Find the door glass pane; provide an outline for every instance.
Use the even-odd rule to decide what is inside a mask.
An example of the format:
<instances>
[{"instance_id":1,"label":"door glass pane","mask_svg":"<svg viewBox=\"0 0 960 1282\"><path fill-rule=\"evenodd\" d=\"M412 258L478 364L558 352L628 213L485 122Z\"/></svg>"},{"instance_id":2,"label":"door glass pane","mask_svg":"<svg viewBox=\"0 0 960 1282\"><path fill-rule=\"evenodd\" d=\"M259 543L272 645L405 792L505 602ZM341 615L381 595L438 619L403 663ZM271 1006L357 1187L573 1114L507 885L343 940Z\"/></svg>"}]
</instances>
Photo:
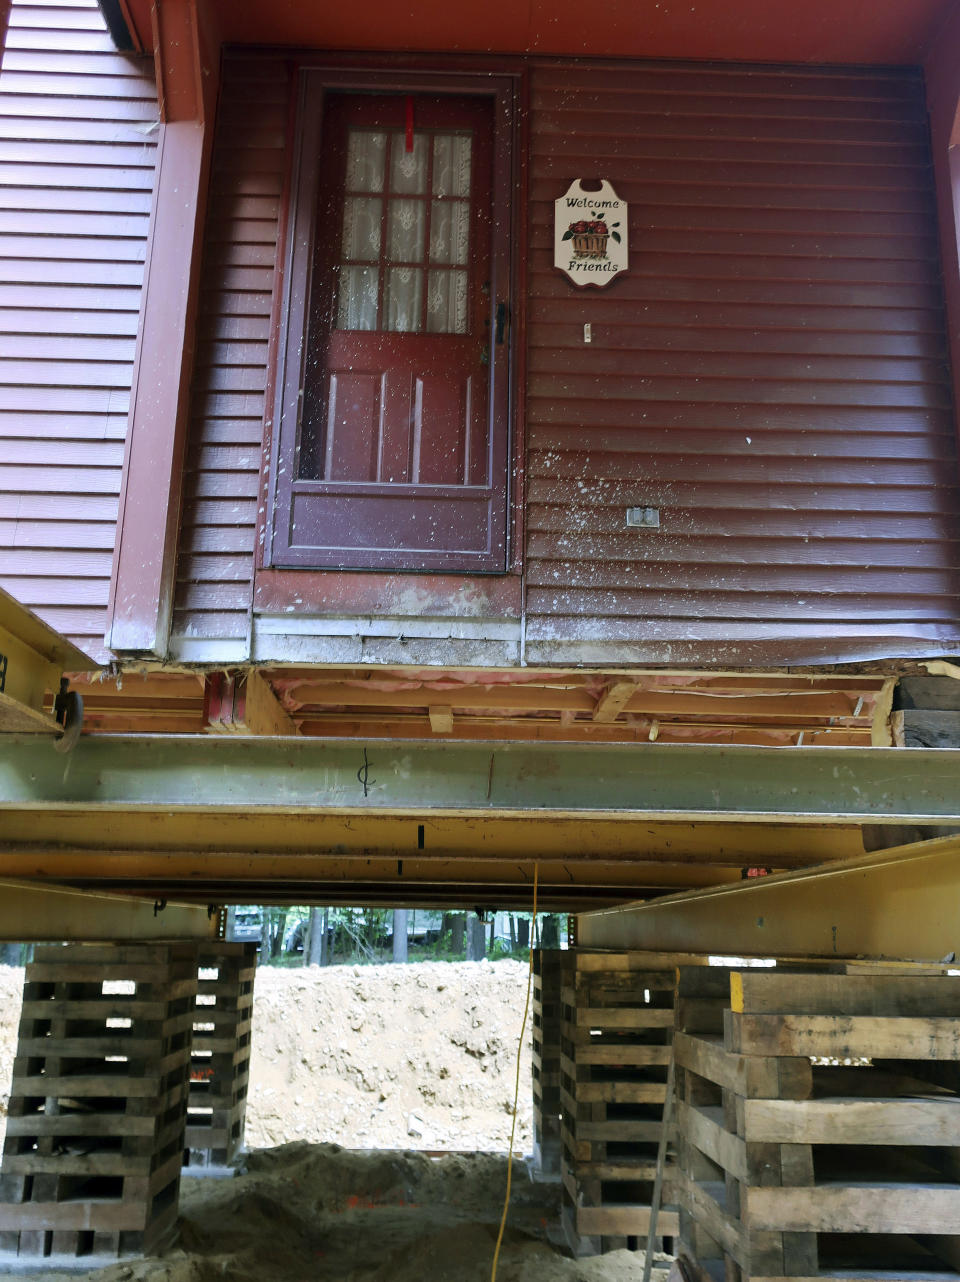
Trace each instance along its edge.
<instances>
[{"instance_id":1,"label":"door glass pane","mask_svg":"<svg viewBox=\"0 0 960 1282\"><path fill-rule=\"evenodd\" d=\"M400 194L424 194L426 187L428 153L427 146L427 137L422 133L415 135L413 151L407 153L405 133L398 132L392 135L391 158L391 189Z\"/></svg>"},{"instance_id":2,"label":"door glass pane","mask_svg":"<svg viewBox=\"0 0 960 1282\"><path fill-rule=\"evenodd\" d=\"M346 187L348 191L361 192L382 192L384 184L384 171L387 135L383 132L371 132L352 129L349 131L346 176Z\"/></svg>"},{"instance_id":3,"label":"door glass pane","mask_svg":"<svg viewBox=\"0 0 960 1282\"><path fill-rule=\"evenodd\" d=\"M431 270L428 275L427 332L463 334L468 333L467 314L467 272L459 270Z\"/></svg>"},{"instance_id":4,"label":"door glass pane","mask_svg":"<svg viewBox=\"0 0 960 1282\"><path fill-rule=\"evenodd\" d=\"M342 254L345 259L376 262L379 257L381 233L381 220L382 200L375 197L345 197L342 245Z\"/></svg>"},{"instance_id":5,"label":"door glass pane","mask_svg":"<svg viewBox=\"0 0 960 1282\"><path fill-rule=\"evenodd\" d=\"M387 258L394 262L421 262L423 258L425 223L425 204L422 200L394 199L389 202Z\"/></svg>"},{"instance_id":6,"label":"door glass pane","mask_svg":"<svg viewBox=\"0 0 960 1282\"><path fill-rule=\"evenodd\" d=\"M434 139L434 151L432 193L437 196L468 196L470 192L471 168L471 149L472 139L467 133L456 135L437 135Z\"/></svg>"},{"instance_id":7,"label":"door glass pane","mask_svg":"<svg viewBox=\"0 0 960 1282\"><path fill-rule=\"evenodd\" d=\"M376 266L341 267L338 299L337 328L343 330L375 330L377 326L377 311L379 272Z\"/></svg>"},{"instance_id":8,"label":"door glass pane","mask_svg":"<svg viewBox=\"0 0 960 1282\"><path fill-rule=\"evenodd\" d=\"M423 270L408 267L394 267L387 270L384 304L386 330L396 332L417 332L421 330L421 321L423 286Z\"/></svg>"},{"instance_id":9,"label":"door glass pane","mask_svg":"<svg viewBox=\"0 0 960 1282\"><path fill-rule=\"evenodd\" d=\"M408 152L403 129L349 129L347 152L336 328L406 333L463 334L469 332L467 269L470 261L471 198L473 139L469 133L440 133L426 128L414 134L413 149Z\"/></svg>"},{"instance_id":10,"label":"door glass pane","mask_svg":"<svg viewBox=\"0 0 960 1282\"><path fill-rule=\"evenodd\" d=\"M469 204L465 201L432 201L431 206L430 260L437 263L465 265L468 260L469 216Z\"/></svg>"}]
</instances>

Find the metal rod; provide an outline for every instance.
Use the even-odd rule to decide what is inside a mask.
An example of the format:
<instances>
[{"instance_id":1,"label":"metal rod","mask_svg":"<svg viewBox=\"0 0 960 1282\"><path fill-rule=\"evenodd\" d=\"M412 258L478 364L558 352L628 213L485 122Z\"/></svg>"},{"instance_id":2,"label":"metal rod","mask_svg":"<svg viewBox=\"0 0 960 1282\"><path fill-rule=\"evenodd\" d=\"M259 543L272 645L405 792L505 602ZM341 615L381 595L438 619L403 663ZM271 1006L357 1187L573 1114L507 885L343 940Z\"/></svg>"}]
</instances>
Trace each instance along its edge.
<instances>
[{"instance_id":1,"label":"metal rod","mask_svg":"<svg viewBox=\"0 0 960 1282\"><path fill-rule=\"evenodd\" d=\"M666 1088L666 1095L662 1117L654 1185L651 1202L647 1241L642 1282L650 1282L657 1225L661 1200L669 1128L671 1124L674 1104L675 1062L675 1051L672 1043L668 1070Z\"/></svg>"}]
</instances>

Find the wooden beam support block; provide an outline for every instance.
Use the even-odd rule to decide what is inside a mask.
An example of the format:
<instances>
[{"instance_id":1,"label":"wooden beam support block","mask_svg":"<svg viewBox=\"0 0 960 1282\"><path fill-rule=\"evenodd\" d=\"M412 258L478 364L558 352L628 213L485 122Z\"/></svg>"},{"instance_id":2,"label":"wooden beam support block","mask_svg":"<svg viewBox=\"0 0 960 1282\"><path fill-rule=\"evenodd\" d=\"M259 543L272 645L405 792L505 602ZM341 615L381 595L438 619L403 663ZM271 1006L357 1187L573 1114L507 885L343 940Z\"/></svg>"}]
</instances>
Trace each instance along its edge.
<instances>
[{"instance_id":1,"label":"wooden beam support block","mask_svg":"<svg viewBox=\"0 0 960 1282\"><path fill-rule=\"evenodd\" d=\"M453 713L450 707L431 705L429 709L429 717L432 731L436 734L450 734L453 729Z\"/></svg>"},{"instance_id":2,"label":"wooden beam support block","mask_svg":"<svg viewBox=\"0 0 960 1282\"><path fill-rule=\"evenodd\" d=\"M597 702L593 714L593 721L600 723L609 723L615 721L637 691L640 685L635 681L621 681L611 684Z\"/></svg>"},{"instance_id":3,"label":"wooden beam support block","mask_svg":"<svg viewBox=\"0 0 960 1282\"><path fill-rule=\"evenodd\" d=\"M283 706L266 680L254 668L246 671L207 674L204 686L204 728L207 733L244 735L261 737L280 736L296 736L299 732L297 725Z\"/></svg>"},{"instance_id":4,"label":"wooden beam support block","mask_svg":"<svg viewBox=\"0 0 960 1282\"><path fill-rule=\"evenodd\" d=\"M239 733L263 736L298 735L298 727L281 703L265 678L256 669L250 669L238 682L234 700L234 711Z\"/></svg>"}]
</instances>

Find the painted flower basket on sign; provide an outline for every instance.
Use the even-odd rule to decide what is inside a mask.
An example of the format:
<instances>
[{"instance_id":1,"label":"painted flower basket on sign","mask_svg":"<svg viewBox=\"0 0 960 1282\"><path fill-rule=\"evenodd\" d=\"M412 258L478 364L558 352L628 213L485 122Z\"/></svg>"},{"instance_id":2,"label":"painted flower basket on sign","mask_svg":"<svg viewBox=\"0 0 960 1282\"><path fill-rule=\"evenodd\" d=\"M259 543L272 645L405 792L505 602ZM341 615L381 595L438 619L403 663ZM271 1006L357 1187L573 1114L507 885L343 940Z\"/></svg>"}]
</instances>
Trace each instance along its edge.
<instances>
[{"instance_id":1,"label":"painted flower basket on sign","mask_svg":"<svg viewBox=\"0 0 960 1282\"><path fill-rule=\"evenodd\" d=\"M621 239L618 230L619 222L615 223L612 232L597 212L593 214L591 220L579 220L570 224L563 240L573 239L574 256L578 258L607 258L607 241L611 236L617 243Z\"/></svg>"}]
</instances>

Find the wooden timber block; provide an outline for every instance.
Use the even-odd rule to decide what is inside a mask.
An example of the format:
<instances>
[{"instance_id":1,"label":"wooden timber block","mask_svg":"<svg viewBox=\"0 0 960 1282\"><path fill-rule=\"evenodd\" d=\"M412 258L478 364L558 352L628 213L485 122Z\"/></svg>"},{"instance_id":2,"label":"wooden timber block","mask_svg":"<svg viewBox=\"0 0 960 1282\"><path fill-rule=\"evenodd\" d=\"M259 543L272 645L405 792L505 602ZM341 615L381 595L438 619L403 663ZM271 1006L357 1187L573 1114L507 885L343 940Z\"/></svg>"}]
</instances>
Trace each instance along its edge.
<instances>
[{"instance_id":1,"label":"wooden timber block","mask_svg":"<svg viewBox=\"0 0 960 1282\"><path fill-rule=\"evenodd\" d=\"M533 1159L540 1176L559 1178L561 1149L560 1120L561 983L561 951L557 950L536 950L534 954L534 970L532 1024Z\"/></svg>"},{"instance_id":2,"label":"wooden timber block","mask_svg":"<svg viewBox=\"0 0 960 1282\"><path fill-rule=\"evenodd\" d=\"M731 976L731 1007L726 1034L728 1050L750 1055L805 1056L840 1059L862 1057L914 1060L960 1061L960 985L954 976L848 974L844 975L810 974L805 976L735 972Z\"/></svg>"},{"instance_id":3,"label":"wooden timber block","mask_svg":"<svg viewBox=\"0 0 960 1282\"><path fill-rule=\"evenodd\" d=\"M25 993L0 1172L0 1251L25 1262L54 1255L115 1257L163 1249L175 1231L189 1080L191 1037L196 989L196 946L192 944L42 947L26 970Z\"/></svg>"},{"instance_id":4,"label":"wooden timber block","mask_svg":"<svg viewBox=\"0 0 960 1282\"><path fill-rule=\"evenodd\" d=\"M954 1230L960 1219L960 1066L957 1046L960 991L956 978L919 969L857 965L835 970L733 972L723 1038L678 1031L674 1042L678 1064L681 1242L701 1263L705 1254L710 1273L747 1282L777 1279L943 1279L960 1277L960 1246Z\"/></svg>"},{"instance_id":5,"label":"wooden timber block","mask_svg":"<svg viewBox=\"0 0 960 1282\"><path fill-rule=\"evenodd\" d=\"M224 1166L232 1164L242 1146L251 1053L253 996L257 951L256 942L204 941L198 950L199 976L193 1032L184 1163L187 1167Z\"/></svg>"},{"instance_id":6,"label":"wooden timber block","mask_svg":"<svg viewBox=\"0 0 960 1282\"><path fill-rule=\"evenodd\" d=\"M645 1248L666 1093L666 1083L675 1015L674 996L677 954L613 953L565 953L562 969L560 1081L561 1137L561 1198L566 1236L579 1244L579 1252L611 1250L624 1243ZM668 1176L658 1224L658 1235L672 1237L680 1231L673 1183ZM668 1140L676 1133L671 1125Z\"/></svg>"}]
</instances>

